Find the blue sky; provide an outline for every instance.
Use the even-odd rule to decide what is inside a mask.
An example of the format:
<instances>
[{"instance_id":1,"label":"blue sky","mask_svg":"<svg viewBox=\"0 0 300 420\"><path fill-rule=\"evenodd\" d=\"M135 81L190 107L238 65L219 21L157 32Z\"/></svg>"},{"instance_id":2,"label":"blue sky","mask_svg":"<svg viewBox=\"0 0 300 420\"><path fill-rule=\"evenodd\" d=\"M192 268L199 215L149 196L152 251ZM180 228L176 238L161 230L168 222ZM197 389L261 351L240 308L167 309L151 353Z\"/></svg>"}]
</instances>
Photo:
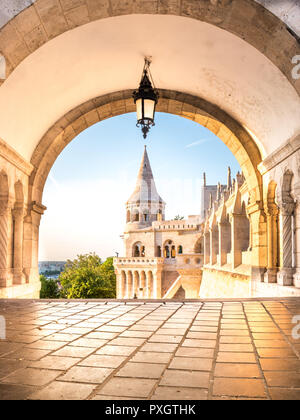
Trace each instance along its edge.
<instances>
[{"instance_id":1,"label":"blue sky","mask_svg":"<svg viewBox=\"0 0 300 420\"><path fill-rule=\"evenodd\" d=\"M134 112L103 121L82 132L65 148L56 161L46 183L42 203L48 207L42 218L40 232L40 249L39 260L63 260L76 257L80 253L95 252L104 258L118 251L122 256L123 250L121 236L125 221L125 203L134 188L144 146L146 144L158 191L166 203L166 218L172 218L177 214L184 216L200 213L200 189L204 170L208 184L226 183L227 175L227 167L231 165L233 176L241 168L230 151L213 133L196 123L181 117L157 112L155 120L157 124L151 130L145 143L140 130L136 126L136 116Z\"/></svg>"}]
</instances>

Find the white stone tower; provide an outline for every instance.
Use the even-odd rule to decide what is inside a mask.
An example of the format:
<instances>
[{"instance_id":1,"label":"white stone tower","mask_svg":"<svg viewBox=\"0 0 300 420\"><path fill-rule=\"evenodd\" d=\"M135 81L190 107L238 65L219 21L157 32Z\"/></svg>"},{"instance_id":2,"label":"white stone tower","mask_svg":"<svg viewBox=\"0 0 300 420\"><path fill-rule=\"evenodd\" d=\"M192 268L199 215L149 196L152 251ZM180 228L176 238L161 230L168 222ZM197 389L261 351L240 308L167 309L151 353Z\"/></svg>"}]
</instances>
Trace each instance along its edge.
<instances>
[{"instance_id":1,"label":"white stone tower","mask_svg":"<svg viewBox=\"0 0 300 420\"><path fill-rule=\"evenodd\" d=\"M153 221L164 220L165 216L165 203L159 195L156 188L147 151L145 146L143 155L137 179L136 186L134 191L126 203L126 213L127 231L134 230L138 228L150 227Z\"/></svg>"}]
</instances>

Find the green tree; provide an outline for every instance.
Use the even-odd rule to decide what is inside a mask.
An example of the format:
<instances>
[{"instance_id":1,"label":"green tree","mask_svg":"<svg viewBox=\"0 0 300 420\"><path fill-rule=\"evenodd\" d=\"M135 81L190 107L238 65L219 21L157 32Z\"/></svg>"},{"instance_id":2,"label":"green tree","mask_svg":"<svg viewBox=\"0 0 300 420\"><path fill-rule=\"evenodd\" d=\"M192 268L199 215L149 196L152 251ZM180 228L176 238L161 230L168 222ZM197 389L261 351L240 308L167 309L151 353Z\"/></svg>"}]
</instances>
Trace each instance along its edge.
<instances>
[{"instance_id":1,"label":"green tree","mask_svg":"<svg viewBox=\"0 0 300 420\"><path fill-rule=\"evenodd\" d=\"M116 278L113 265L113 258L111 257L102 263L100 257L93 253L90 254L80 255L73 261L67 260L64 271L60 274L59 279L62 287L61 296L67 298L116 298Z\"/></svg>"},{"instance_id":2,"label":"green tree","mask_svg":"<svg viewBox=\"0 0 300 420\"><path fill-rule=\"evenodd\" d=\"M52 299L59 298L60 294L57 282L55 279L47 279L44 275L40 275L41 287L40 294L40 298L45 298Z\"/></svg>"}]
</instances>

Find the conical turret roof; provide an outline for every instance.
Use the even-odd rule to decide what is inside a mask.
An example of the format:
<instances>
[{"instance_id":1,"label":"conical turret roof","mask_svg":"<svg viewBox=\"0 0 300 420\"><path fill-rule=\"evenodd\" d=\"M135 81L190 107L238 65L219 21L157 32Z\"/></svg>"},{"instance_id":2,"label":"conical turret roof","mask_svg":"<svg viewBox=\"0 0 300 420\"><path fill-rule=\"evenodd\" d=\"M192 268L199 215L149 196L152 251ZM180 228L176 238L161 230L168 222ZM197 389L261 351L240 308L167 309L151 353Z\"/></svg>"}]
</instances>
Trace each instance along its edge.
<instances>
[{"instance_id":1,"label":"conical turret roof","mask_svg":"<svg viewBox=\"0 0 300 420\"><path fill-rule=\"evenodd\" d=\"M146 146L145 146L143 155L137 179L136 186L134 191L127 202L128 203L153 202L165 203L159 195L156 188L151 167L147 151Z\"/></svg>"}]
</instances>

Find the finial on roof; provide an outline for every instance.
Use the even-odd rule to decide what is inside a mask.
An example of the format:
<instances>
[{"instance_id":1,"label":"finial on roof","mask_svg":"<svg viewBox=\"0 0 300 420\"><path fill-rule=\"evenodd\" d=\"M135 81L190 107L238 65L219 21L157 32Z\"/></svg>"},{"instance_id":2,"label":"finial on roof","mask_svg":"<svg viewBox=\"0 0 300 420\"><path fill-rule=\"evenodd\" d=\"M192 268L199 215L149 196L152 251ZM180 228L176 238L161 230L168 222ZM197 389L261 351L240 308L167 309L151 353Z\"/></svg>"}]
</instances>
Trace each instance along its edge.
<instances>
[{"instance_id":1,"label":"finial on roof","mask_svg":"<svg viewBox=\"0 0 300 420\"><path fill-rule=\"evenodd\" d=\"M228 166L228 170L227 183L227 187L228 191L230 189L232 185L231 176L231 170L230 166Z\"/></svg>"}]
</instances>

